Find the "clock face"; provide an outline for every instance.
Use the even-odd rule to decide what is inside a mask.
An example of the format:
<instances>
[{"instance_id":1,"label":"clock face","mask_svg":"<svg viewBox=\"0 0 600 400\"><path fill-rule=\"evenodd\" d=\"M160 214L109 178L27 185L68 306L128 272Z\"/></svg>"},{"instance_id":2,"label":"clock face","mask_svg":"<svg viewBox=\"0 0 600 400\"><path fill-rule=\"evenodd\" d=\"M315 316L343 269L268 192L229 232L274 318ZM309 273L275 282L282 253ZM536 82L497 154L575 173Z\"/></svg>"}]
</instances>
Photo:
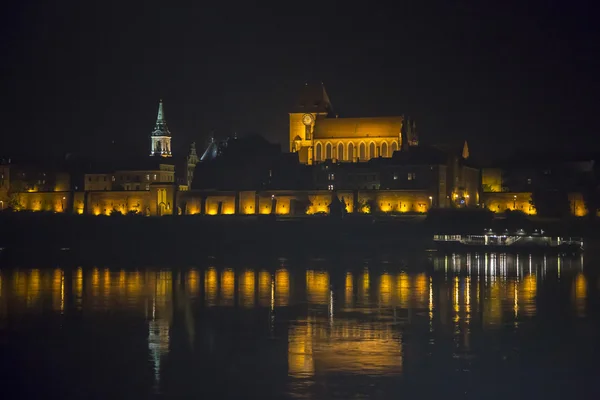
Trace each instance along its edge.
<instances>
[{"instance_id":1,"label":"clock face","mask_svg":"<svg viewBox=\"0 0 600 400\"><path fill-rule=\"evenodd\" d=\"M302 121L304 125L311 125L313 121L313 116L310 114L304 114L302 118Z\"/></svg>"}]
</instances>

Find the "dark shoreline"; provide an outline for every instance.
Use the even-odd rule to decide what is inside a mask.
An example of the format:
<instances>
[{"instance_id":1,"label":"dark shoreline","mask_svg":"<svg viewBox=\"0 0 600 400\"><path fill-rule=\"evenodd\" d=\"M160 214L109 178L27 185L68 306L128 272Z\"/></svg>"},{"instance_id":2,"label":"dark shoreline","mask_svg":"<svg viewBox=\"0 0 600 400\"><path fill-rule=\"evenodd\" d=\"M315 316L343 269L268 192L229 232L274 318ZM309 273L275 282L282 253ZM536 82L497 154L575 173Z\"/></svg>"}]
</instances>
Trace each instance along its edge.
<instances>
[{"instance_id":1,"label":"dark shoreline","mask_svg":"<svg viewBox=\"0 0 600 400\"><path fill-rule=\"evenodd\" d=\"M191 216L157 217L123 216L103 217L39 213L3 213L0 217L0 246L5 250L1 253L3 264L17 261L34 260L44 261L70 259L79 262L101 262L183 264L212 256L221 259L240 259L253 260L287 258L306 260L322 257L334 257L348 260L389 258L398 259L433 248L433 234L471 234L489 227L499 230L528 224L545 230L545 234L552 236L579 236L594 244L600 236L599 224L586 220L545 221L496 219L492 221L471 218L462 213L451 213L442 217L353 215L340 219L327 217L279 218L272 216Z\"/></svg>"}]
</instances>

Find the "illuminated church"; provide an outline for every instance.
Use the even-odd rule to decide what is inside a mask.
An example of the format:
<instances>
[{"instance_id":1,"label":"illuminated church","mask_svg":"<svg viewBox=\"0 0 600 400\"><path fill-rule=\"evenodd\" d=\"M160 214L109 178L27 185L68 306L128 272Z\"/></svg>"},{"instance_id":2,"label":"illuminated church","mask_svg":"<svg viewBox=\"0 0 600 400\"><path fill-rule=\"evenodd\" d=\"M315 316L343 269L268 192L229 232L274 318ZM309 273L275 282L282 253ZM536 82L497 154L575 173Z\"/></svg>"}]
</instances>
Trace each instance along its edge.
<instances>
[{"instance_id":1,"label":"illuminated church","mask_svg":"<svg viewBox=\"0 0 600 400\"><path fill-rule=\"evenodd\" d=\"M290 113L289 144L289 151L298 153L300 162L304 164L312 164L327 160L333 160L343 162L350 162L367 161L372 158L383 157L391 157L394 151L401 149L404 141L406 145L418 145L415 126L410 124L403 116L347 118L341 118L334 113L332 105L323 84L306 84L303 88L301 95Z\"/></svg>"}]
</instances>

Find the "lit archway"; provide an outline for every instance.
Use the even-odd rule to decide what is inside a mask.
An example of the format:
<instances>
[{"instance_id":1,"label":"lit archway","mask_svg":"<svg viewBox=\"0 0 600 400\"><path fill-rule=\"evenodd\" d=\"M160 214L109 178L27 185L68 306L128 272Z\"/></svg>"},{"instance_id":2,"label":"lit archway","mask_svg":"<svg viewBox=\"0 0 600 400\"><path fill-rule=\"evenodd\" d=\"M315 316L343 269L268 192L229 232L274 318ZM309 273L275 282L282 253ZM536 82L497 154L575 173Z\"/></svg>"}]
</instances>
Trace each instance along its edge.
<instances>
[{"instance_id":1,"label":"lit archway","mask_svg":"<svg viewBox=\"0 0 600 400\"><path fill-rule=\"evenodd\" d=\"M331 143L327 143L325 147L325 159L330 160L333 158L332 151L332 147Z\"/></svg>"},{"instance_id":2,"label":"lit archway","mask_svg":"<svg viewBox=\"0 0 600 400\"><path fill-rule=\"evenodd\" d=\"M359 146L359 160L361 161L365 161L366 159L366 146L364 142L361 142Z\"/></svg>"},{"instance_id":3,"label":"lit archway","mask_svg":"<svg viewBox=\"0 0 600 400\"><path fill-rule=\"evenodd\" d=\"M342 143L339 143L337 147L337 159L340 160L344 160L344 147Z\"/></svg>"},{"instance_id":4,"label":"lit archway","mask_svg":"<svg viewBox=\"0 0 600 400\"><path fill-rule=\"evenodd\" d=\"M391 152L392 154L391 153L392 156L395 151L398 151L398 146L397 141L393 141L391 147Z\"/></svg>"},{"instance_id":5,"label":"lit archway","mask_svg":"<svg viewBox=\"0 0 600 400\"><path fill-rule=\"evenodd\" d=\"M321 143L317 143L315 146L315 161L321 161L322 159L322 147Z\"/></svg>"},{"instance_id":6,"label":"lit archway","mask_svg":"<svg viewBox=\"0 0 600 400\"><path fill-rule=\"evenodd\" d=\"M381 156L384 157L388 157L388 147L386 142L383 142L381 146Z\"/></svg>"},{"instance_id":7,"label":"lit archway","mask_svg":"<svg viewBox=\"0 0 600 400\"><path fill-rule=\"evenodd\" d=\"M376 147L374 142L371 142L369 145L369 158L373 158L377 157L376 151Z\"/></svg>"},{"instance_id":8,"label":"lit archway","mask_svg":"<svg viewBox=\"0 0 600 400\"><path fill-rule=\"evenodd\" d=\"M354 145L351 141L348 145L347 159L352 162L354 161L354 157L355 157L354 153L355 153Z\"/></svg>"}]
</instances>

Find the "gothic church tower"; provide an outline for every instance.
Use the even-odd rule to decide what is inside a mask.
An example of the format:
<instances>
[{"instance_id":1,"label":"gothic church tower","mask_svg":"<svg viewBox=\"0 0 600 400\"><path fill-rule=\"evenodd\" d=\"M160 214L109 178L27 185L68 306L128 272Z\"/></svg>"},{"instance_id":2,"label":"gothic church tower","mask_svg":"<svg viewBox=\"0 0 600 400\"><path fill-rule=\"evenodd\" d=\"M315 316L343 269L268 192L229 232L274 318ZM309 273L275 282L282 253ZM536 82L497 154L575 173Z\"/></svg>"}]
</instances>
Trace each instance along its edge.
<instances>
[{"instance_id":1,"label":"gothic church tower","mask_svg":"<svg viewBox=\"0 0 600 400\"><path fill-rule=\"evenodd\" d=\"M151 149L150 156L172 157L171 148L171 134L168 128L165 118L164 119L163 103L162 98L159 103L158 113L156 123L153 131L151 135Z\"/></svg>"}]
</instances>

